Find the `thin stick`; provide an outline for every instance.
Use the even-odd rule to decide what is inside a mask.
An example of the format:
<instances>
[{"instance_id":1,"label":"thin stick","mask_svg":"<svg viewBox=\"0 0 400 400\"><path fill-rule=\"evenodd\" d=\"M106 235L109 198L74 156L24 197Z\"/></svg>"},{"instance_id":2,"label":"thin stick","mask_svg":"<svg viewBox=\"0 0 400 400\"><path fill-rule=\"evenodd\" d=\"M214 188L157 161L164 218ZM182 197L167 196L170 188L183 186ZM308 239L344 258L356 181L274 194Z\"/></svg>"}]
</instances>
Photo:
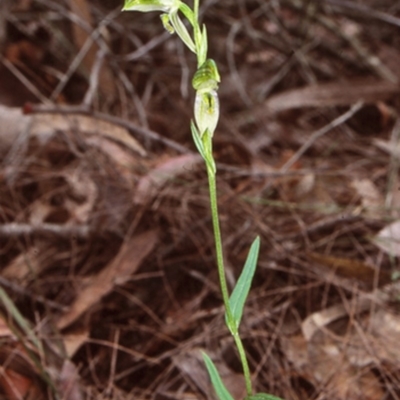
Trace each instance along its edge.
<instances>
[{"instance_id":1,"label":"thin stick","mask_svg":"<svg viewBox=\"0 0 400 400\"><path fill-rule=\"evenodd\" d=\"M43 103L48 105L52 104L52 102L48 100L46 96L40 92L40 90L35 86L32 83L25 75L20 72L16 66L4 57L0 56L0 59L3 65L22 83L23 83L26 88Z\"/></svg>"},{"instance_id":2,"label":"thin stick","mask_svg":"<svg viewBox=\"0 0 400 400\"><path fill-rule=\"evenodd\" d=\"M90 107L93 101L94 96L98 88L98 85L101 68L103 64L104 58L106 54L105 50L101 47L97 52L95 61L92 68L90 75L89 82L89 87L85 95L83 102L82 102L85 107Z\"/></svg>"},{"instance_id":3,"label":"thin stick","mask_svg":"<svg viewBox=\"0 0 400 400\"><path fill-rule=\"evenodd\" d=\"M44 223L41 224L7 223L9 224L0 224L0 237L15 239L24 236L31 236L35 235L44 236L56 236L62 238L77 237L75 238L84 239L88 237L90 232L90 227L87 225L74 225L70 226L66 225Z\"/></svg>"},{"instance_id":4,"label":"thin stick","mask_svg":"<svg viewBox=\"0 0 400 400\"><path fill-rule=\"evenodd\" d=\"M328 3L332 6L342 8L346 8L350 10L354 10L358 15L364 16L368 18L374 18L381 21L395 26L400 27L400 18L378 10L375 10L365 4L357 3L353 1L333 0L322 0L327 3Z\"/></svg>"}]
</instances>

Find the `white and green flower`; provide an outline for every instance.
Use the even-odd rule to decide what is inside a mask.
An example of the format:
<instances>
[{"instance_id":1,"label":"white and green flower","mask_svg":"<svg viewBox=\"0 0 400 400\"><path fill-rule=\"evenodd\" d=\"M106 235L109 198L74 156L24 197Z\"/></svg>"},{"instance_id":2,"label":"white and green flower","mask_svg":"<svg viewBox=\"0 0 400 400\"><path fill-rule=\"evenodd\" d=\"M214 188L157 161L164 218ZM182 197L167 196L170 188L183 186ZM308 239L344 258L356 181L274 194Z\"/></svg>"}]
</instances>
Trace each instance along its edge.
<instances>
[{"instance_id":1,"label":"white and green flower","mask_svg":"<svg viewBox=\"0 0 400 400\"><path fill-rule=\"evenodd\" d=\"M198 129L201 137L207 129L211 137L212 137L217 125L219 118L220 107L219 106L219 99L216 90L210 90L208 91L197 91L196 94L194 109L194 115L196 124Z\"/></svg>"},{"instance_id":2,"label":"white and green flower","mask_svg":"<svg viewBox=\"0 0 400 400\"><path fill-rule=\"evenodd\" d=\"M131 11L148 12L157 11L162 12L161 18L164 28L171 34L176 33L192 52L196 53L196 46L186 27L179 16L178 12L181 10L192 25L194 22L193 17L193 13L186 4L179 0L126 0L122 11Z\"/></svg>"}]
</instances>

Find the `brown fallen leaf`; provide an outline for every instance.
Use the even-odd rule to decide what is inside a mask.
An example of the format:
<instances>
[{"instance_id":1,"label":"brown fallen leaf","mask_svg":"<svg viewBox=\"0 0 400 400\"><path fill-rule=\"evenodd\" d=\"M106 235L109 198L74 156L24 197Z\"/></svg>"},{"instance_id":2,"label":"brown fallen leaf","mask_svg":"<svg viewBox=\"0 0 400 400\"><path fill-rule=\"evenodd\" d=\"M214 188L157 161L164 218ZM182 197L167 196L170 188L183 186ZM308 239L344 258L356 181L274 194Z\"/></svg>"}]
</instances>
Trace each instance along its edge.
<instances>
[{"instance_id":1,"label":"brown fallen leaf","mask_svg":"<svg viewBox=\"0 0 400 400\"><path fill-rule=\"evenodd\" d=\"M183 173L190 171L201 161L201 157L197 154L188 154L171 158L166 161L164 161L146 175L140 179L139 183L138 183L135 195L134 202L138 204L142 204L152 197L156 191L168 181Z\"/></svg>"},{"instance_id":2,"label":"brown fallen leaf","mask_svg":"<svg viewBox=\"0 0 400 400\"><path fill-rule=\"evenodd\" d=\"M36 244L18 255L7 264L2 272L2 277L6 279L18 282L22 287L26 286L31 278L37 276L49 265L48 263L50 259L58 254L59 250L50 245L46 242L42 240L35 243Z\"/></svg>"},{"instance_id":3,"label":"brown fallen leaf","mask_svg":"<svg viewBox=\"0 0 400 400\"><path fill-rule=\"evenodd\" d=\"M0 386L2 390L6 395L6 399L11 400L19 400L23 399L30 400L44 400L44 397L37 385L35 385L33 380L8 368L3 368L0 374Z\"/></svg>"},{"instance_id":4,"label":"brown fallen leaf","mask_svg":"<svg viewBox=\"0 0 400 400\"><path fill-rule=\"evenodd\" d=\"M20 108L7 107L0 105L0 157L8 153L12 146L18 146L22 148L24 143L31 137L37 137L41 142L45 142L53 135L61 131L69 131L73 130L85 136L89 135L96 137L101 136L121 145L128 150L143 157L147 155L146 151L134 137L124 128L115 124L86 115L74 114L52 113L30 114L24 114ZM24 157L23 151L20 151L20 157Z\"/></svg>"},{"instance_id":5,"label":"brown fallen leaf","mask_svg":"<svg viewBox=\"0 0 400 400\"><path fill-rule=\"evenodd\" d=\"M307 86L302 88L290 90L273 96L262 105L263 113L267 110L274 113L292 109L308 107L323 107L346 106L362 101L366 104L371 104L381 100L385 100L400 92L400 87L390 82L376 81L364 81L362 82L337 82Z\"/></svg>"},{"instance_id":6,"label":"brown fallen leaf","mask_svg":"<svg viewBox=\"0 0 400 400\"><path fill-rule=\"evenodd\" d=\"M352 188L356 191L361 200L361 204L366 215L370 218L374 218L379 219L383 217L386 211L383 196L379 190L372 180L366 178L364 179L355 179L351 180L350 184Z\"/></svg>"},{"instance_id":7,"label":"brown fallen leaf","mask_svg":"<svg viewBox=\"0 0 400 400\"><path fill-rule=\"evenodd\" d=\"M307 258L324 266L333 271L338 275L345 278L352 278L367 283L373 283L377 273L379 277L379 283L383 284L391 282L391 274L385 270L377 270L372 266L360 260L330 256L311 252L306 253Z\"/></svg>"},{"instance_id":8,"label":"brown fallen leaf","mask_svg":"<svg viewBox=\"0 0 400 400\"><path fill-rule=\"evenodd\" d=\"M383 251L390 255L392 257L396 257L400 256L400 220L398 220L384 227L372 240L373 243Z\"/></svg>"},{"instance_id":9,"label":"brown fallen leaf","mask_svg":"<svg viewBox=\"0 0 400 400\"><path fill-rule=\"evenodd\" d=\"M136 176L134 176L136 170L137 172L137 166L141 159L136 156L127 148L103 136L96 135L92 135L86 138L86 143L92 148L96 148L105 154L110 158L117 169L121 176L125 178L126 182L134 184L133 183L135 180Z\"/></svg>"},{"instance_id":10,"label":"brown fallen leaf","mask_svg":"<svg viewBox=\"0 0 400 400\"><path fill-rule=\"evenodd\" d=\"M153 250L158 238L158 234L156 230L150 230L140 235L136 236L125 242L117 255L97 276L93 277L92 282L80 292L71 306L68 312L62 316L57 323L57 328L62 329L70 325L92 306L97 303L117 285L121 285L126 282L129 278L139 267L144 258Z\"/></svg>"},{"instance_id":11,"label":"brown fallen leaf","mask_svg":"<svg viewBox=\"0 0 400 400\"><path fill-rule=\"evenodd\" d=\"M2 158L6 155L13 145L15 143L24 135L28 128L31 120L31 118L25 118L20 108L8 107L0 105L0 118L1 122L0 127L0 157ZM0 102L2 102L2 97L0 94ZM0 89L1 87L1 81L0 83Z\"/></svg>"},{"instance_id":12,"label":"brown fallen leaf","mask_svg":"<svg viewBox=\"0 0 400 400\"><path fill-rule=\"evenodd\" d=\"M62 338L65 350L68 357L72 358L82 345L88 340L89 336L89 330L85 328L85 329L78 328L80 329L76 330L63 335Z\"/></svg>"},{"instance_id":13,"label":"brown fallen leaf","mask_svg":"<svg viewBox=\"0 0 400 400\"><path fill-rule=\"evenodd\" d=\"M79 380L79 374L77 369L75 365L69 360L65 360L62 367L57 376L57 389L60 394L62 394L62 400L83 400L83 395L80 387Z\"/></svg>"},{"instance_id":14,"label":"brown fallen leaf","mask_svg":"<svg viewBox=\"0 0 400 400\"><path fill-rule=\"evenodd\" d=\"M75 114L65 114L59 113L43 113L24 116L27 118L32 118L31 125L30 134L39 138L45 140L57 131L68 131L72 129L76 130L81 133L88 135L100 135L123 145L130 150L143 156L147 154L143 147L139 144L137 140L133 138L125 128L97 118L85 115Z\"/></svg>"},{"instance_id":15,"label":"brown fallen leaf","mask_svg":"<svg viewBox=\"0 0 400 400\"><path fill-rule=\"evenodd\" d=\"M354 354L354 348L358 341L358 359L366 357L371 360L376 360L376 353L365 345L365 341L361 340L357 330L350 330L343 336L333 328L333 332L326 326L307 337L298 335L283 339L285 354L292 363L296 373L316 388L323 388L326 398L364 400L381 400L384 396L384 391L378 377L369 367L374 365L374 361L367 364L360 365ZM324 325L322 319L325 318L327 324L339 317L344 317L336 312L337 316L314 315L319 325ZM303 323L307 321L308 317Z\"/></svg>"},{"instance_id":16,"label":"brown fallen leaf","mask_svg":"<svg viewBox=\"0 0 400 400\"><path fill-rule=\"evenodd\" d=\"M36 355L34 347L30 344L28 340L22 345L20 341L15 341L15 335L10 331L9 338L12 338L12 340L2 337L2 344L0 348L0 364L2 368L0 368L0 389L6 394L6 398L12 400L20 400L21 398L29 400L40 400L44 398L39 385L38 386L39 376L38 371L27 349Z\"/></svg>"}]
</instances>

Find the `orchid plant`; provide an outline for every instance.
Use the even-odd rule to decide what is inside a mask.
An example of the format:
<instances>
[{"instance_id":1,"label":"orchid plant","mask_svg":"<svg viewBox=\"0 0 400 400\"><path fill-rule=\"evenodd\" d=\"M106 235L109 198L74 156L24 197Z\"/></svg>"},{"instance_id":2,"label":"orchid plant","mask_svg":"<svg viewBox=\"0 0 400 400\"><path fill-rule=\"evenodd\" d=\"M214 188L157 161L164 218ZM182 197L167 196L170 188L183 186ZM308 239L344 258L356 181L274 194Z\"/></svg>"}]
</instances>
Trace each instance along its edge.
<instances>
[{"instance_id":1,"label":"orchid plant","mask_svg":"<svg viewBox=\"0 0 400 400\"><path fill-rule=\"evenodd\" d=\"M181 0L125 0L123 11L156 12L161 12L161 20L165 29L171 34L176 33L183 42L197 57L197 69L192 80L192 85L196 93L194 108L194 119L191 123L191 130L194 142L198 151L204 160L206 167L208 179L211 210L214 233L218 273L221 291L225 309L225 321L228 328L233 337L242 365L247 394L244 400L281 400L277 397L263 393L253 394L250 371L244 347L239 334L239 329L245 302L247 298L256 268L260 244L258 236L252 244L242 272L231 294L229 295L225 272L217 202L216 175L217 170L212 151L212 140L219 118L219 100L217 92L220 81L220 77L217 66L214 60L207 58L208 42L206 26L199 23L199 0L194 0L193 9ZM225 386L213 362L207 354L203 352L203 357L213 386L220 400L234 400ZM191 27L192 35L188 30L181 17L185 17Z\"/></svg>"}]
</instances>

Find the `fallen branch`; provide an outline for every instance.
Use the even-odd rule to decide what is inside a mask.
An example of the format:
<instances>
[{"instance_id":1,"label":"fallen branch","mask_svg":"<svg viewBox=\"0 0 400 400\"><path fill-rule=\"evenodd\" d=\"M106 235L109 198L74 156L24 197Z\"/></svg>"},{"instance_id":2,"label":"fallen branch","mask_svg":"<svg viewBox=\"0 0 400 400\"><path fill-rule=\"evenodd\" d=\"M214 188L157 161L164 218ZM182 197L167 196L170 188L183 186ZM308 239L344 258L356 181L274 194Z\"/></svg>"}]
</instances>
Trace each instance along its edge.
<instances>
[{"instance_id":1,"label":"fallen branch","mask_svg":"<svg viewBox=\"0 0 400 400\"><path fill-rule=\"evenodd\" d=\"M41 224L7 223L9 224L0 224L0 238L19 238L23 236L45 236L54 235L62 239L74 237L78 239L86 239L89 235L91 231L90 227L87 225L62 225L45 223Z\"/></svg>"}]
</instances>

